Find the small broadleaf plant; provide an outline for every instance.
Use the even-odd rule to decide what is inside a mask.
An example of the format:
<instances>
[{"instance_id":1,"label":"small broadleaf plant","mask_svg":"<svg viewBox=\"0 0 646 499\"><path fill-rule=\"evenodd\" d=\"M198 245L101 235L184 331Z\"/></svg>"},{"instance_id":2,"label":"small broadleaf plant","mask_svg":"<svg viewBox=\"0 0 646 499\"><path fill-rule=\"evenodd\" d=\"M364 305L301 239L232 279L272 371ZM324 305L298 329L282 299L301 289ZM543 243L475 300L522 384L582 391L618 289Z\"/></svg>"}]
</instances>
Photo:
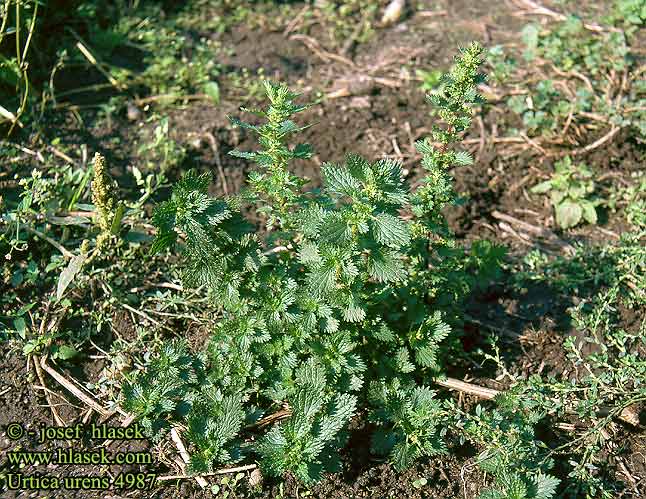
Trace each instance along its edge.
<instances>
[{"instance_id":1,"label":"small broadleaf plant","mask_svg":"<svg viewBox=\"0 0 646 499\"><path fill-rule=\"evenodd\" d=\"M311 146L293 143L295 135L306 127L295 124L293 116L307 109L285 85L264 81L270 107L252 112L264 122L255 126L233 118L233 123L259 136L260 151L251 152L234 151L230 154L256 162L259 168L250 175L248 188L236 196L221 199L208 196L209 174L188 173L175 185L171 198L157 207L153 220L159 231L152 249L159 251L177 244L182 249L185 287L203 287L220 312L204 356L204 378L185 399L202 400L201 392L213 394L214 417L227 422L227 431L217 431L214 424L198 420L210 417L202 402L194 403L182 417L172 404L152 405L128 399L128 407L147 418L171 421L173 416L190 428L186 436L197 455L192 468L203 470L254 455L269 476L291 473L306 483L318 479L322 472L338 469L337 449L343 446L345 425L359 412L368 413L378 426L372 448L385 454L401 468L411 464L416 458L443 452L440 407L429 385L443 370L448 353L459 348L460 307L481 272L489 277L502 256L494 245L474 244L470 253L457 247L441 211L457 201L450 169L473 162L468 153L456 147L471 123L473 106L482 102L476 86L485 79L479 72L483 49L475 43L461 51L452 70L443 77L439 92L428 97L443 122L433 127L432 138L417 142L427 176L420 187L413 190L404 182L400 163L387 159L372 161L350 154L343 165L326 163L322 168L323 187L308 190L307 180L291 173L290 160L310 158ZM253 420L282 412L289 415L261 435L264 425L254 426ZM141 390L128 389L126 398L146 397ZM256 226L242 216L243 211L256 213Z\"/></svg>"},{"instance_id":2,"label":"small broadleaf plant","mask_svg":"<svg viewBox=\"0 0 646 499\"><path fill-rule=\"evenodd\" d=\"M551 178L534 186L531 190L532 193L545 194L549 192L551 202L555 211L556 224L564 230L573 227L584 221L593 224L597 223L596 206L601 202L594 197L595 188L594 173L584 164L574 164L569 156L555 163L555 171Z\"/></svg>"}]
</instances>

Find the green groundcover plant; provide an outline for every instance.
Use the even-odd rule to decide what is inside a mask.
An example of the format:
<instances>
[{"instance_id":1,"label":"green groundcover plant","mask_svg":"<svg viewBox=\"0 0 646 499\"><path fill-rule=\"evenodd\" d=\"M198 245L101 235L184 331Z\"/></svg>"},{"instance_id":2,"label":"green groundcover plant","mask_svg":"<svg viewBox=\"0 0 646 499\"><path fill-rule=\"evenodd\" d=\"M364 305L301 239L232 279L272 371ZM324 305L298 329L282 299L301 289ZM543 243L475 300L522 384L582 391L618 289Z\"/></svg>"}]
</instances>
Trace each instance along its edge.
<instances>
[{"instance_id":1,"label":"green groundcover plant","mask_svg":"<svg viewBox=\"0 0 646 499\"><path fill-rule=\"evenodd\" d=\"M620 129L630 130L631 135L643 138L646 133L646 121L644 111L643 57L640 53L640 39L638 35L643 29L646 12L643 0L617 0L612 2L597 3L596 7L609 13L600 19L602 27L592 30L579 15L583 15L585 8L575 10L577 14L568 15L545 26L535 23L529 24L522 30L523 52L506 52L501 46L493 47L490 52L493 79L506 84L516 83L516 91L506 99L506 104L522 121L522 126L529 137L541 137L546 144L559 144L567 147L579 145L582 131L605 130L605 135Z\"/></svg>"},{"instance_id":2,"label":"green groundcover plant","mask_svg":"<svg viewBox=\"0 0 646 499\"><path fill-rule=\"evenodd\" d=\"M464 299L477 283L493 275L504 252L487 242L475 242L468 251L456 246L441 211L458 200L452 185L451 167L472 163L469 153L455 147L471 123L472 106L483 102L476 88L485 77L478 72L483 48L474 43L462 51L451 71L443 77L441 89L427 98L438 110L442 123L433 127L432 138L416 143L427 177L414 191L404 182L400 164L388 159L370 161L354 154L347 157L343 165L324 164L322 188L307 188L307 180L290 173L289 161L311 157L309 144L291 145L291 138L305 128L291 119L306 108L285 85L264 82L270 105L266 110L248 110L259 118L260 124L231 121L257 135L261 148L253 152L232 151L233 155L256 162L259 168L249 175L249 188L239 195L221 199L208 196L210 175L188 172L174 187L171 198L158 206L153 218L158 231L153 251L179 246L183 259L185 287L199 287L209 295L220 317L205 350L191 355L183 342L169 343L144 371L132 373L124 388L124 407L140 417L149 434L160 438L165 428L182 422L192 451L191 470L199 473L252 456L268 475L277 476L290 472L305 483L318 479L323 471L339 470L338 449L344 446L349 419L361 413L374 423L373 452L388 456L397 468L404 468L418 458L445 452L442 404L428 384L442 372L446 357L459 351L460 312ZM258 422L264 415L289 415L267 430ZM261 221L256 226L243 216L243 210Z\"/></svg>"},{"instance_id":3,"label":"green groundcover plant","mask_svg":"<svg viewBox=\"0 0 646 499\"><path fill-rule=\"evenodd\" d=\"M593 171L584 164L574 165L570 157L566 157L555 164L555 171L550 179L536 185L531 189L531 193L544 194L549 193L552 206L554 207L556 223L560 228L567 229L575 226L583 221L593 224L597 223L596 207L601 201L594 199L595 184Z\"/></svg>"}]
</instances>

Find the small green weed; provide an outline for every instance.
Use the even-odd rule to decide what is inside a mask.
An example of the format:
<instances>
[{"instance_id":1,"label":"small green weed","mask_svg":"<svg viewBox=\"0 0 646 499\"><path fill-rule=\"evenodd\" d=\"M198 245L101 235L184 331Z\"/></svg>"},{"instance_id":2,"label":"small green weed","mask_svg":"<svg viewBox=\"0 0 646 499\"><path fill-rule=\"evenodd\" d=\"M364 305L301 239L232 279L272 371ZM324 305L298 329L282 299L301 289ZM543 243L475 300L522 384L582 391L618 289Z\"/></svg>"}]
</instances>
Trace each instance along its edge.
<instances>
[{"instance_id":1,"label":"small green weed","mask_svg":"<svg viewBox=\"0 0 646 499\"><path fill-rule=\"evenodd\" d=\"M31 87L28 57L39 14L39 2L26 0L5 0L0 5L0 44L7 40L8 51L0 53L0 94L3 98L3 105L0 105L0 123L7 121L11 122L10 133L16 125L23 126L19 119L27 109Z\"/></svg>"},{"instance_id":2,"label":"small green weed","mask_svg":"<svg viewBox=\"0 0 646 499\"><path fill-rule=\"evenodd\" d=\"M152 140L139 146L137 153L144 159L146 168L150 171L158 171L163 175L171 169L180 165L186 156L186 149L170 136L169 122L169 118L165 116L159 119L159 123L154 128L152 134Z\"/></svg>"},{"instance_id":3,"label":"small green weed","mask_svg":"<svg viewBox=\"0 0 646 499\"><path fill-rule=\"evenodd\" d=\"M637 172L633 176L632 182L628 186L618 185L612 185L606 204L611 211L615 212L622 210L625 215L628 222L639 231L646 231L646 174Z\"/></svg>"},{"instance_id":4,"label":"small green weed","mask_svg":"<svg viewBox=\"0 0 646 499\"><path fill-rule=\"evenodd\" d=\"M494 81L518 84L507 101L510 108L521 117L526 133L531 136L544 138L545 143L557 144L562 147L576 147L585 133L605 127L606 141L615 136L619 129L632 129L642 136L646 135L643 101L644 89L640 75L638 48L631 34L634 30L631 23L639 20L638 7L632 2L615 2L617 12L630 12L627 26L620 22L620 14L608 19L612 22L617 22L620 27L610 26L595 30L587 29L583 20L576 16L569 16L546 28L537 24L530 24L523 29L524 50L522 54L524 63L514 54L509 56L499 47L491 48Z\"/></svg>"},{"instance_id":5,"label":"small green weed","mask_svg":"<svg viewBox=\"0 0 646 499\"><path fill-rule=\"evenodd\" d=\"M422 82L420 86L421 89L426 92L433 92L439 89L441 84L442 72L438 70L432 70L428 71L422 70L417 70L416 72L418 77L420 78Z\"/></svg>"},{"instance_id":6,"label":"small green weed","mask_svg":"<svg viewBox=\"0 0 646 499\"><path fill-rule=\"evenodd\" d=\"M560 480L548 474L554 465L554 460L549 458L548 448L535 436L535 426L545 415L541 409L511 391L497 397L495 408L488 408L478 405L474 414L465 413L456 406L450 406L450 411L457 419L456 426L461 429L461 438L469 440L482 450L477 457L477 462L480 467L494 477L494 484L479 495L479 499L549 499L554 497Z\"/></svg>"},{"instance_id":7,"label":"small green weed","mask_svg":"<svg viewBox=\"0 0 646 499\"><path fill-rule=\"evenodd\" d=\"M571 158L567 157L555 163L555 171L551 178L534 186L530 192L541 194L549 193L551 202L555 210L556 222L560 228L567 229L573 227L584 221L593 224L597 223L596 207L601 202L593 196L596 189L593 172L584 163L574 164Z\"/></svg>"}]
</instances>

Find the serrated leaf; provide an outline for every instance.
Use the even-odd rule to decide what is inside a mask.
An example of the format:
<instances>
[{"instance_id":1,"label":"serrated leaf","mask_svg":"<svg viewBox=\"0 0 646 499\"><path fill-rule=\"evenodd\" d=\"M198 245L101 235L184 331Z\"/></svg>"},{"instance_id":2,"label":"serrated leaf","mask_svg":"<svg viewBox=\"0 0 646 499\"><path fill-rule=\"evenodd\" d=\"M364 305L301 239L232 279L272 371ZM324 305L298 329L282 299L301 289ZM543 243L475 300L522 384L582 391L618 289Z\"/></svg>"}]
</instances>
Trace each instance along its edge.
<instances>
[{"instance_id":1,"label":"serrated leaf","mask_svg":"<svg viewBox=\"0 0 646 499\"><path fill-rule=\"evenodd\" d=\"M230 116L228 117L231 123L235 126L239 126L239 127L252 130L256 132L258 131L258 127L254 125L249 124L240 120L236 118Z\"/></svg>"},{"instance_id":2,"label":"serrated leaf","mask_svg":"<svg viewBox=\"0 0 646 499\"><path fill-rule=\"evenodd\" d=\"M528 493L526 484L517 473L507 473L499 477L500 484L504 489L506 496L511 499L523 499L527 497Z\"/></svg>"},{"instance_id":3,"label":"serrated leaf","mask_svg":"<svg viewBox=\"0 0 646 499\"><path fill-rule=\"evenodd\" d=\"M508 499L508 496L502 492L499 491L494 489L487 489L480 493L480 494L477 499Z\"/></svg>"},{"instance_id":4,"label":"serrated leaf","mask_svg":"<svg viewBox=\"0 0 646 499\"><path fill-rule=\"evenodd\" d=\"M301 128L295 123L291 120L284 120L280 125L277 132L281 135L285 135L303 130L305 127Z\"/></svg>"},{"instance_id":5,"label":"serrated leaf","mask_svg":"<svg viewBox=\"0 0 646 499\"><path fill-rule=\"evenodd\" d=\"M408 467L419 456L414 446L410 445L405 441L399 441L393 448L390 455L390 459L395 468L399 471L402 471Z\"/></svg>"},{"instance_id":6,"label":"serrated leaf","mask_svg":"<svg viewBox=\"0 0 646 499\"><path fill-rule=\"evenodd\" d=\"M459 151L455 153L455 163L458 165L463 166L472 165L474 162L473 158L469 152L467 151Z\"/></svg>"},{"instance_id":7,"label":"serrated leaf","mask_svg":"<svg viewBox=\"0 0 646 499\"><path fill-rule=\"evenodd\" d=\"M362 185L361 182L352 175L348 168L343 167L331 164L326 164L321 168L323 177L325 182L325 186L328 191L333 193L340 194L352 197L361 190Z\"/></svg>"},{"instance_id":8,"label":"serrated leaf","mask_svg":"<svg viewBox=\"0 0 646 499\"><path fill-rule=\"evenodd\" d=\"M331 213L322 221L319 227L319 233L321 240L331 244L342 244L351 240L352 234L351 228L339 213Z\"/></svg>"},{"instance_id":9,"label":"serrated leaf","mask_svg":"<svg viewBox=\"0 0 646 499\"><path fill-rule=\"evenodd\" d=\"M424 138L426 139L416 141L414 145L417 151L424 156L429 155L433 153L435 149L434 145L430 142L428 138Z\"/></svg>"},{"instance_id":10,"label":"serrated leaf","mask_svg":"<svg viewBox=\"0 0 646 499\"><path fill-rule=\"evenodd\" d=\"M321 207L317 205L313 205L302 212L298 218L301 229L304 235L314 238L319 237L319 229L320 225L326 216L326 211Z\"/></svg>"},{"instance_id":11,"label":"serrated leaf","mask_svg":"<svg viewBox=\"0 0 646 499\"><path fill-rule=\"evenodd\" d=\"M315 296L323 296L334 288L336 281L336 267L329 265L325 266L322 266L311 271L308 277L309 288Z\"/></svg>"},{"instance_id":12,"label":"serrated leaf","mask_svg":"<svg viewBox=\"0 0 646 499\"><path fill-rule=\"evenodd\" d=\"M396 216L386 213L380 213L371 218L371 223L375 239L378 243L394 248L409 244L410 239L410 234L407 226L405 222Z\"/></svg>"},{"instance_id":13,"label":"serrated leaf","mask_svg":"<svg viewBox=\"0 0 646 499\"><path fill-rule=\"evenodd\" d=\"M558 478L538 472L537 474L531 477L531 481L534 488L534 499L550 499L555 496L557 488L560 482Z\"/></svg>"},{"instance_id":14,"label":"serrated leaf","mask_svg":"<svg viewBox=\"0 0 646 499\"><path fill-rule=\"evenodd\" d=\"M343 316L346 321L351 322L359 322L366 318L366 313L364 309L356 305L351 305L343 310Z\"/></svg>"},{"instance_id":15,"label":"serrated leaf","mask_svg":"<svg viewBox=\"0 0 646 499\"><path fill-rule=\"evenodd\" d=\"M421 347L415 349L415 357L418 363L419 364L424 367L431 367L435 368L439 367L437 364L437 360L436 355L438 350L436 345L429 345Z\"/></svg>"},{"instance_id":16,"label":"serrated leaf","mask_svg":"<svg viewBox=\"0 0 646 499\"><path fill-rule=\"evenodd\" d=\"M395 364L395 368L399 371L403 373L409 373L415 370L415 365L410 361L408 349L402 347L396 352L394 360Z\"/></svg>"},{"instance_id":17,"label":"serrated leaf","mask_svg":"<svg viewBox=\"0 0 646 499\"><path fill-rule=\"evenodd\" d=\"M386 324L382 324L373 330L372 335L375 339L386 342L395 342L395 336L388 326Z\"/></svg>"},{"instance_id":18,"label":"serrated leaf","mask_svg":"<svg viewBox=\"0 0 646 499\"><path fill-rule=\"evenodd\" d=\"M395 282L403 280L406 275L404 268L403 263L397 254L390 252L375 251L368 257L368 271L371 277L380 282Z\"/></svg>"},{"instance_id":19,"label":"serrated leaf","mask_svg":"<svg viewBox=\"0 0 646 499\"><path fill-rule=\"evenodd\" d=\"M172 246L175 242L177 238L177 234L173 231L169 231L171 232L159 233L157 234L150 249L150 253L154 254Z\"/></svg>"},{"instance_id":20,"label":"serrated leaf","mask_svg":"<svg viewBox=\"0 0 646 499\"><path fill-rule=\"evenodd\" d=\"M299 261L304 264L318 264L322 262L322 259L315 244L306 242L301 245L299 252Z\"/></svg>"},{"instance_id":21,"label":"serrated leaf","mask_svg":"<svg viewBox=\"0 0 646 499\"><path fill-rule=\"evenodd\" d=\"M339 320L333 317L327 317L325 320L325 331L328 333L333 333L337 331L338 331L339 324Z\"/></svg>"}]
</instances>

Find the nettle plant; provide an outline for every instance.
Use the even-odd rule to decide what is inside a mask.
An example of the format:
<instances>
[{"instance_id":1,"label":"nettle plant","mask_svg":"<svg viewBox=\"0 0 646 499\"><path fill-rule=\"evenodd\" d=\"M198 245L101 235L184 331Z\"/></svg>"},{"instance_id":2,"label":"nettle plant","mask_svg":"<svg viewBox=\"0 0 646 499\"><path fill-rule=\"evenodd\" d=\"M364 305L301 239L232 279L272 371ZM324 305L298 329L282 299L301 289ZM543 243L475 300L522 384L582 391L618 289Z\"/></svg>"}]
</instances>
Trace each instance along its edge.
<instances>
[{"instance_id":1,"label":"nettle plant","mask_svg":"<svg viewBox=\"0 0 646 499\"><path fill-rule=\"evenodd\" d=\"M536 185L531 189L532 193L544 194L549 193L551 202L554 208L556 223L563 229L574 227L583 221L593 224L597 223L596 207L602 202L594 197L596 187L593 171L584 164L574 164L569 156L555 163L555 170L550 179Z\"/></svg>"},{"instance_id":2,"label":"nettle plant","mask_svg":"<svg viewBox=\"0 0 646 499\"><path fill-rule=\"evenodd\" d=\"M453 149L471 123L472 106L483 102L475 87L485 78L478 72L483 48L474 43L462 51L453 69L443 77L442 92L428 96L445 124L433 128L433 138L417 142L428 177L415 191L404 183L400 164L387 158L373 162L350 154L343 165L324 164L322 188L304 189L307 181L289 172L289 161L309 158L313 152L307 144L287 145L291 138L306 127L297 125L291 118L308 107L295 102L297 95L282 85L264 81L270 107L252 112L264 121L256 126L234 119L233 123L258 135L261 150L253 152L232 151L233 155L255 161L260 168L249 176L249 188L239 196L221 199L208 196L209 175L189 172L174 187L171 199L157 207L153 220L159 231L152 250L159 251L181 242L185 286L205 289L219 309L220 319L197 363L187 361L180 344L172 346L153 367L155 374L134 373L124 388L125 408L144 418L151 433L180 421L189 427L187 435L193 451L192 470L201 472L254 455L268 475L279 476L289 471L306 483L318 478L323 470L338 470L338 449L344 445L346 424L358 412L366 414L376 427L372 450L387 455L398 468L406 467L416 458L444 452L441 404L427 385L441 372L448 352L459 352L460 304L482 276L497 267L503 251L482 241L467 251L456 247L441 210L456 201L450 169L473 162L467 152ZM259 437L266 414L288 416ZM243 205L255 210L261 221L257 228L242 216Z\"/></svg>"}]
</instances>

